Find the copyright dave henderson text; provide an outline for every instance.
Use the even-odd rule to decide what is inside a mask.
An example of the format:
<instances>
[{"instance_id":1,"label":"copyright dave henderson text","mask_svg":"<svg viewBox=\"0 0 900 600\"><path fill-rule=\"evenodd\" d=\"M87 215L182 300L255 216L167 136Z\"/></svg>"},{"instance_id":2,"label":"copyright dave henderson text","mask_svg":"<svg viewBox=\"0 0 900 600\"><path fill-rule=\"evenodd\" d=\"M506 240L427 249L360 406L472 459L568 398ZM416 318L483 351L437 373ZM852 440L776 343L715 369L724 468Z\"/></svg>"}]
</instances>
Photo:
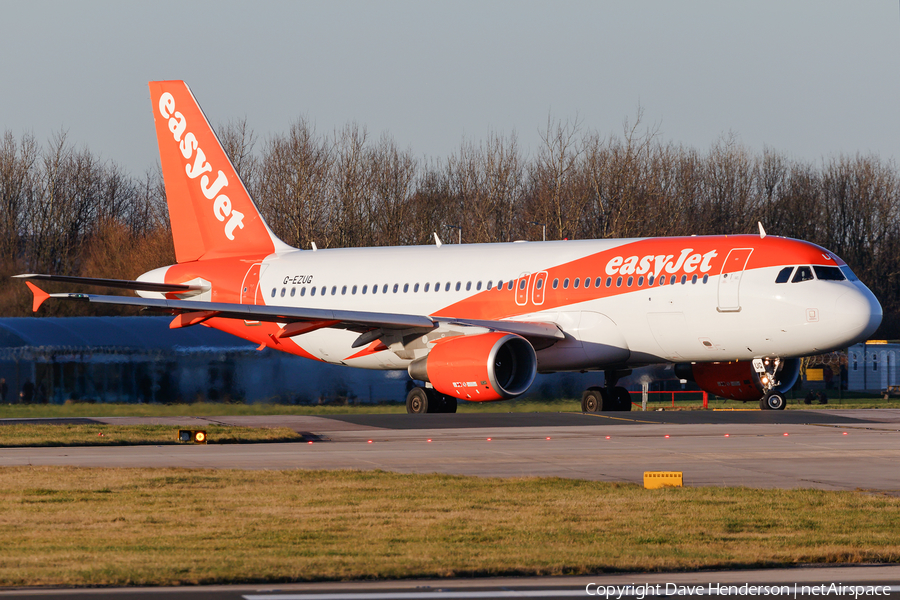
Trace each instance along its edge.
<instances>
[{"instance_id":1,"label":"copyright dave henderson text","mask_svg":"<svg viewBox=\"0 0 900 600\"><path fill-rule=\"evenodd\" d=\"M587 595L604 598L634 598L641 600L646 597L661 596L777 596L796 598L800 596L816 596L865 597L888 596L893 589L888 585L848 585L836 583L812 585L808 584L776 585L733 584L681 585L673 583L656 584L607 585L591 583L584 588Z\"/></svg>"}]
</instances>

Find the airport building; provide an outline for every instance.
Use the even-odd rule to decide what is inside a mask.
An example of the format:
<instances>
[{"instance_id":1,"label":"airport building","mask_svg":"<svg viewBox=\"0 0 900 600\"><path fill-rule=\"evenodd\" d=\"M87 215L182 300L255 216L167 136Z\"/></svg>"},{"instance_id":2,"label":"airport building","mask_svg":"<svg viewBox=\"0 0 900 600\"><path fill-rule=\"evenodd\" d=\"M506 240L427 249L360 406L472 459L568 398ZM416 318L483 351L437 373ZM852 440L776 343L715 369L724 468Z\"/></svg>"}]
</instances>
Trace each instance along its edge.
<instances>
[{"instance_id":1,"label":"airport building","mask_svg":"<svg viewBox=\"0 0 900 600\"><path fill-rule=\"evenodd\" d=\"M883 341L871 341L851 346L848 351L848 389L854 391L900 392L900 369L898 369L898 359L900 359L900 343Z\"/></svg>"},{"instance_id":2,"label":"airport building","mask_svg":"<svg viewBox=\"0 0 900 600\"><path fill-rule=\"evenodd\" d=\"M88 402L187 402L204 401L265 402L288 404L404 402L411 383L406 371L382 371L357 369L310 360L269 349L258 351L255 344L202 325L169 330L170 317L99 317L33 318L0 318L0 378L5 379L7 392L0 402L61 403L70 400ZM539 375L526 396L542 398L579 397L584 386L602 384L602 373L561 373L549 375Z\"/></svg>"}]
</instances>

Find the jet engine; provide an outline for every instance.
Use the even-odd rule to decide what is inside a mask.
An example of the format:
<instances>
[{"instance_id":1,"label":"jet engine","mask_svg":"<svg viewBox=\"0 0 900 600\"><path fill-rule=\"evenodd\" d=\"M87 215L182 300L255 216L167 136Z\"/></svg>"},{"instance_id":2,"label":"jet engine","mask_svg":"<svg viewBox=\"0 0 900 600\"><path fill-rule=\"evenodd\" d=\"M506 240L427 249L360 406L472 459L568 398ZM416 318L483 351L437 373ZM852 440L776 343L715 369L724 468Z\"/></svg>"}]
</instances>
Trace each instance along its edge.
<instances>
[{"instance_id":1,"label":"jet engine","mask_svg":"<svg viewBox=\"0 0 900 600\"><path fill-rule=\"evenodd\" d=\"M799 376L800 359L758 359L751 361L681 364L675 365L675 376L693 381L706 392L722 397L742 401L761 400L760 407L777 409L784 408L783 394L792 388ZM768 398L777 396L778 400L765 402Z\"/></svg>"},{"instance_id":2,"label":"jet engine","mask_svg":"<svg viewBox=\"0 0 900 600\"><path fill-rule=\"evenodd\" d=\"M517 335L501 332L490 332L471 336L457 336L438 341L427 355L412 362L408 368L409 375L416 380L430 382L438 392L457 398L474 401L489 401L513 398L527 391L535 378L537 363L535 351L528 341Z\"/></svg>"}]
</instances>

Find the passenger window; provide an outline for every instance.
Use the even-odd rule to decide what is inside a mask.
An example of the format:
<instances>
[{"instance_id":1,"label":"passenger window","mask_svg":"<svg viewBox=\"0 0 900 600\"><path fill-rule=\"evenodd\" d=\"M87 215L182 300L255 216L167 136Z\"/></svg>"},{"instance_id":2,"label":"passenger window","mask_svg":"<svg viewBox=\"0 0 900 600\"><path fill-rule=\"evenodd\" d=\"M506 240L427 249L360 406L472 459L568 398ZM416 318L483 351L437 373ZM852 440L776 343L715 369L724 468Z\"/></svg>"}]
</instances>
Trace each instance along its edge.
<instances>
[{"instance_id":1,"label":"passenger window","mask_svg":"<svg viewBox=\"0 0 900 600\"><path fill-rule=\"evenodd\" d=\"M776 284L779 284L788 282L793 271L794 267L784 267L778 274L775 281Z\"/></svg>"},{"instance_id":2,"label":"passenger window","mask_svg":"<svg viewBox=\"0 0 900 600\"><path fill-rule=\"evenodd\" d=\"M388 284L384 284L383 286L382 293L385 294L387 293L388 289Z\"/></svg>"},{"instance_id":3,"label":"passenger window","mask_svg":"<svg viewBox=\"0 0 900 600\"><path fill-rule=\"evenodd\" d=\"M504 282L502 281L504 280L498 280L497 286L497 290L500 291L503 289Z\"/></svg>"},{"instance_id":4,"label":"passenger window","mask_svg":"<svg viewBox=\"0 0 900 600\"><path fill-rule=\"evenodd\" d=\"M708 282L709 276L708 274L705 274L703 277L702 283L705 284Z\"/></svg>"},{"instance_id":5,"label":"passenger window","mask_svg":"<svg viewBox=\"0 0 900 600\"><path fill-rule=\"evenodd\" d=\"M813 266L817 280L838 281L842 281L845 279L839 267L833 266Z\"/></svg>"},{"instance_id":6,"label":"passenger window","mask_svg":"<svg viewBox=\"0 0 900 600\"><path fill-rule=\"evenodd\" d=\"M606 286L607 288L611 287L612 283L612 279L611 277L607 277L606 282Z\"/></svg>"},{"instance_id":7,"label":"passenger window","mask_svg":"<svg viewBox=\"0 0 900 600\"><path fill-rule=\"evenodd\" d=\"M492 290L492 280L489 280L487 283L486 290L488 291Z\"/></svg>"},{"instance_id":8,"label":"passenger window","mask_svg":"<svg viewBox=\"0 0 900 600\"><path fill-rule=\"evenodd\" d=\"M622 276L618 277L616 283L616 287L621 287L623 280Z\"/></svg>"},{"instance_id":9,"label":"passenger window","mask_svg":"<svg viewBox=\"0 0 900 600\"><path fill-rule=\"evenodd\" d=\"M352 295L355 295L357 292L357 285L353 285L351 292Z\"/></svg>"},{"instance_id":10,"label":"passenger window","mask_svg":"<svg viewBox=\"0 0 900 600\"><path fill-rule=\"evenodd\" d=\"M563 282L563 289L568 289L569 284L570 280L567 278L565 278Z\"/></svg>"},{"instance_id":11,"label":"passenger window","mask_svg":"<svg viewBox=\"0 0 900 600\"><path fill-rule=\"evenodd\" d=\"M425 286L424 284L423 292L428 292L430 288L430 282L426 282Z\"/></svg>"},{"instance_id":12,"label":"passenger window","mask_svg":"<svg viewBox=\"0 0 900 600\"><path fill-rule=\"evenodd\" d=\"M542 278L537 280L536 287L538 290L542 289L544 280Z\"/></svg>"},{"instance_id":13,"label":"passenger window","mask_svg":"<svg viewBox=\"0 0 900 600\"><path fill-rule=\"evenodd\" d=\"M585 289L590 288L591 283L591 279L588 277L586 277L584 281L584 287L587 288Z\"/></svg>"},{"instance_id":14,"label":"passenger window","mask_svg":"<svg viewBox=\"0 0 900 600\"><path fill-rule=\"evenodd\" d=\"M368 289L368 285L364 285L362 289L362 294L366 294Z\"/></svg>"},{"instance_id":15,"label":"passenger window","mask_svg":"<svg viewBox=\"0 0 900 600\"><path fill-rule=\"evenodd\" d=\"M408 293L409 288L409 284L407 283L405 283L403 287L403 293Z\"/></svg>"},{"instance_id":16,"label":"passenger window","mask_svg":"<svg viewBox=\"0 0 900 600\"><path fill-rule=\"evenodd\" d=\"M373 294L377 294L378 292L378 286L377 284L372 286L372 292Z\"/></svg>"},{"instance_id":17,"label":"passenger window","mask_svg":"<svg viewBox=\"0 0 900 600\"><path fill-rule=\"evenodd\" d=\"M336 295L337 289L336 285L335 287L334 285L331 290L331 295Z\"/></svg>"},{"instance_id":18,"label":"passenger window","mask_svg":"<svg viewBox=\"0 0 900 600\"><path fill-rule=\"evenodd\" d=\"M466 285L466 291L470 291L471 289L472 283L470 280Z\"/></svg>"},{"instance_id":19,"label":"passenger window","mask_svg":"<svg viewBox=\"0 0 900 600\"><path fill-rule=\"evenodd\" d=\"M441 287L441 285L438 281L435 285L434 290L435 292L439 292Z\"/></svg>"},{"instance_id":20,"label":"passenger window","mask_svg":"<svg viewBox=\"0 0 900 600\"><path fill-rule=\"evenodd\" d=\"M393 286L392 290L394 294L398 293L399 286L400 285L395 283Z\"/></svg>"},{"instance_id":21,"label":"passenger window","mask_svg":"<svg viewBox=\"0 0 900 600\"><path fill-rule=\"evenodd\" d=\"M682 285L686 284L687 279L686 275L682 275L681 279L681 283Z\"/></svg>"},{"instance_id":22,"label":"passenger window","mask_svg":"<svg viewBox=\"0 0 900 600\"><path fill-rule=\"evenodd\" d=\"M633 276L629 276L628 280L627 281L627 287L632 287L633 281L634 280Z\"/></svg>"},{"instance_id":23,"label":"passenger window","mask_svg":"<svg viewBox=\"0 0 900 600\"><path fill-rule=\"evenodd\" d=\"M580 283L580 278L576 278L573 283L573 289L577 289L579 287Z\"/></svg>"},{"instance_id":24,"label":"passenger window","mask_svg":"<svg viewBox=\"0 0 900 600\"><path fill-rule=\"evenodd\" d=\"M415 293L419 291L419 283L415 283L417 284L414 284L413 292Z\"/></svg>"},{"instance_id":25,"label":"passenger window","mask_svg":"<svg viewBox=\"0 0 900 600\"><path fill-rule=\"evenodd\" d=\"M672 275L670 279L670 285L675 285L676 281L677 281L677 277L676 275Z\"/></svg>"},{"instance_id":26,"label":"passenger window","mask_svg":"<svg viewBox=\"0 0 900 600\"><path fill-rule=\"evenodd\" d=\"M276 288L273 288L271 293L271 297L274 298L276 295Z\"/></svg>"},{"instance_id":27,"label":"passenger window","mask_svg":"<svg viewBox=\"0 0 900 600\"><path fill-rule=\"evenodd\" d=\"M552 287L553 289L557 289L558 288L559 280L560 279L556 278L553 280Z\"/></svg>"},{"instance_id":28,"label":"passenger window","mask_svg":"<svg viewBox=\"0 0 900 600\"><path fill-rule=\"evenodd\" d=\"M296 288L292 287L291 291L290 296L293 297L295 296ZM313 294L314 296L314 291Z\"/></svg>"},{"instance_id":29,"label":"passenger window","mask_svg":"<svg viewBox=\"0 0 900 600\"><path fill-rule=\"evenodd\" d=\"M648 286L652 286L654 283L655 279L653 275L651 275L648 279Z\"/></svg>"},{"instance_id":30,"label":"passenger window","mask_svg":"<svg viewBox=\"0 0 900 600\"><path fill-rule=\"evenodd\" d=\"M343 285L341 291L341 295L346 295L347 290L347 286L345 285Z\"/></svg>"},{"instance_id":31,"label":"passenger window","mask_svg":"<svg viewBox=\"0 0 900 600\"><path fill-rule=\"evenodd\" d=\"M450 289L451 284L452 283L448 282L445 284L444 291L449 291Z\"/></svg>"},{"instance_id":32,"label":"passenger window","mask_svg":"<svg viewBox=\"0 0 900 600\"><path fill-rule=\"evenodd\" d=\"M698 279L698 277L695 273L695 275L693 275L691 281L692 285L697 283Z\"/></svg>"},{"instance_id":33,"label":"passenger window","mask_svg":"<svg viewBox=\"0 0 900 600\"><path fill-rule=\"evenodd\" d=\"M797 268L797 270L792 279L792 283L802 282L814 279L813 275L812 270L809 266L802 266Z\"/></svg>"},{"instance_id":34,"label":"passenger window","mask_svg":"<svg viewBox=\"0 0 900 600\"><path fill-rule=\"evenodd\" d=\"M597 277L595 281L595 287L597 288L601 287L602 282L602 278L601 277Z\"/></svg>"},{"instance_id":35,"label":"passenger window","mask_svg":"<svg viewBox=\"0 0 900 600\"><path fill-rule=\"evenodd\" d=\"M644 283L644 277L642 276L641 275L638 279L638 287L642 287Z\"/></svg>"},{"instance_id":36,"label":"passenger window","mask_svg":"<svg viewBox=\"0 0 900 600\"><path fill-rule=\"evenodd\" d=\"M482 286L482 282L480 281L478 281L476 287L476 291L480 291Z\"/></svg>"},{"instance_id":37,"label":"passenger window","mask_svg":"<svg viewBox=\"0 0 900 600\"><path fill-rule=\"evenodd\" d=\"M513 291L514 283L511 279L507 284L507 289L511 291L512 289Z\"/></svg>"}]
</instances>

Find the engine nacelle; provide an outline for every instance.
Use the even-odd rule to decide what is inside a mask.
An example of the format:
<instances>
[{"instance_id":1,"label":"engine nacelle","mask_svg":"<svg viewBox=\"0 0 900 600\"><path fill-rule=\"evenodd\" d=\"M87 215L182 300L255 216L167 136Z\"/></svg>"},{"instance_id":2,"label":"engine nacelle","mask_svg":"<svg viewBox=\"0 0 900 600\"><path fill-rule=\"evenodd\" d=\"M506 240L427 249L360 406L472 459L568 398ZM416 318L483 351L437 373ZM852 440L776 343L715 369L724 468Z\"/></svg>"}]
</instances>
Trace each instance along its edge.
<instances>
[{"instance_id":1,"label":"engine nacelle","mask_svg":"<svg viewBox=\"0 0 900 600\"><path fill-rule=\"evenodd\" d=\"M694 381L703 390L721 397L742 401L759 400L769 391L786 392L794 385L799 375L800 359L788 359L781 361L780 368L774 375L777 382L773 385L761 378L772 376L767 373L757 373L751 361L708 363L679 364L674 367L676 376Z\"/></svg>"},{"instance_id":2,"label":"engine nacelle","mask_svg":"<svg viewBox=\"0 0 900 600\"><path fill-rule=\"evenodd\" d=\"M413 379L430 382L438 392L461 399L476 401L489 401L513 398L527 391L536 376L537 361L535 351L528 341L517 335L500 332L490 332L477 335L452 337L437 342L427 356L415 360L408 366L408 372Z\"/></svg>"}]
</instances>

